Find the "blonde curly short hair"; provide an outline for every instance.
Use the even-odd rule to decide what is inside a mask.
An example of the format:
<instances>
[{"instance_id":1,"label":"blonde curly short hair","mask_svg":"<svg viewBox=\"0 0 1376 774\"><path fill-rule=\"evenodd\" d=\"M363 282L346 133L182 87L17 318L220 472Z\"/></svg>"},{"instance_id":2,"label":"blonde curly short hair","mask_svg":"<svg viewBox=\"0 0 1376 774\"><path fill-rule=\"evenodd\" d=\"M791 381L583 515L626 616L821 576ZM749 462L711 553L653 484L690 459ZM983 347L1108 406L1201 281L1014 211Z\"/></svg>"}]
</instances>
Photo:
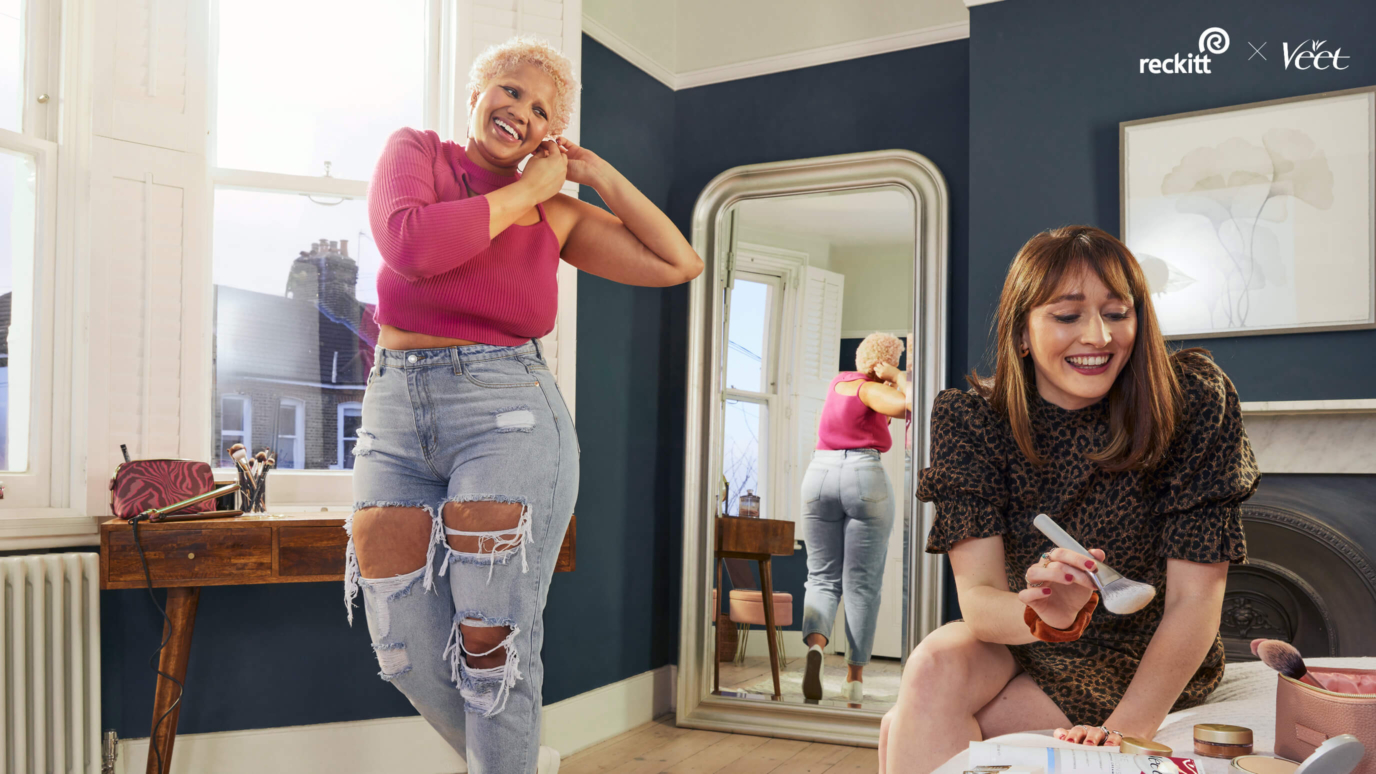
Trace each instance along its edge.
<instances>
[{"instance_id":1,"label":"blonde curly short hair","mask_svg":"<svg viewBox=\"0 0 1376 774\"><path fill-rule=\"evenodd\" d=\"M516 36L502 44L490 46L476 58L469 73L469 115L473 111L479 96L495 78L521 64L529 63L538 67L551 77L556 87L555 103L550 106L548 137L557 137L567 129L572 118L580 87L570 60L547 42L529 36Z\"/></svg>"},{"instance_id":2,"label":"blonde curly short hair","mask_svg":"<svg viewBox=\"0 0 1376 774\"><path fill-rule=\"evenodd\" d=\"M891 334L880 332L875 332L864 338L857 349L856 358L856 370L862 373L869 374L877 364L884 362L897 366L904 350L904 346L901 340Z\"/></svg>"}]
</instances>

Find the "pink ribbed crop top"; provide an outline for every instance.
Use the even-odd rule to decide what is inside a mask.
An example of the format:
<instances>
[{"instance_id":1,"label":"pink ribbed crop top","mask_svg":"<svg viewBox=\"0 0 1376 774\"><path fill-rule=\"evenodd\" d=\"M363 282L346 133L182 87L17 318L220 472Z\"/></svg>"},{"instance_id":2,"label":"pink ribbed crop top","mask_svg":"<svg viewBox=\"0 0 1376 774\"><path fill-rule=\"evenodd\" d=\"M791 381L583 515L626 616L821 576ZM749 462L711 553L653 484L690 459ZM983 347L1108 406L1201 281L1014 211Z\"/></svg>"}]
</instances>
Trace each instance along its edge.
<instances>
[{"instance_id":1,"label":"pink ribbed crop top","mask_svg":"<svg viewBox=\"0 0 1376 774\"><path fill-rule=\"evenodd\" d=\"M463 145L441 141L435 132L407 129L396 131L388 140L369 187L368 204L371 232L384 262L377 275L377 322L409 331L502 346L517 346L553 330L557 308L557 272L561 250L542 204L538 206L540 222L528 226L514 225L490 239L490 211L484 195L519 180L519 176L501 176L480 167L468 158Z\"/></svg>"},{"instance_id":2,"label":"pink ribbed crop top","mask_svg":"<svg viewBox=\"0 0 1376 774\"><path fill-rule=\"evenodd\" d=\"M842 372L834 378L829 386L818 429L817 450L842 450L872 448L880 452L886 452L893 446L889 426L889 417L873 410L864 404L859 395L849 396L836 393L835 388L838 383L867 380L866 375L856 372Z\"/></svg>"}]
</instances>

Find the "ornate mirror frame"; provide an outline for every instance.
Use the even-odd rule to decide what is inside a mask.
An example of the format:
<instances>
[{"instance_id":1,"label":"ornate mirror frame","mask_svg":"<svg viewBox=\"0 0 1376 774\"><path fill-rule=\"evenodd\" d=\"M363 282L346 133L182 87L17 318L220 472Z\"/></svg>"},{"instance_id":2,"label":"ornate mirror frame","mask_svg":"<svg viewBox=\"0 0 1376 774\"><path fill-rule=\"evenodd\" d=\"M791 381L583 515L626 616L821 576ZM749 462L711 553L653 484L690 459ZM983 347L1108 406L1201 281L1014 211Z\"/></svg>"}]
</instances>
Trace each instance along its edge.
<instances>
[{"instance_id":1,"label":"ornate mirror frame","mask_svg":"<svg viewBox=\"0 0 1376 774\"><path fill-rule=\"evenodd\" d=\"M703 189L692 214L692 245L705 261L704 273L691 283L685 448L683 572L677 694L677 723L687 727L845 744L877 746L880 712L713 696L711 690L714 627L707 606L713 581L713 514L718 475L707 474L718 469L723 427L714 403L721 390L722 338L718 333L724 319L726 216L732 206L742 200L900 186L914 201L914 335L913 378L915 415L911 490L915 491L917 473L929 463L930 406L945 382L947 273L949 242L949 191L940 170L926 157L907 150L888 150L735 167L717 176ZM918 503L909 526L908 564L914 569L906 613L906 642L909 649L940 625L944 557L928 555L923 549L934 511L929 504Z\"/></svg>"}]
</instances>

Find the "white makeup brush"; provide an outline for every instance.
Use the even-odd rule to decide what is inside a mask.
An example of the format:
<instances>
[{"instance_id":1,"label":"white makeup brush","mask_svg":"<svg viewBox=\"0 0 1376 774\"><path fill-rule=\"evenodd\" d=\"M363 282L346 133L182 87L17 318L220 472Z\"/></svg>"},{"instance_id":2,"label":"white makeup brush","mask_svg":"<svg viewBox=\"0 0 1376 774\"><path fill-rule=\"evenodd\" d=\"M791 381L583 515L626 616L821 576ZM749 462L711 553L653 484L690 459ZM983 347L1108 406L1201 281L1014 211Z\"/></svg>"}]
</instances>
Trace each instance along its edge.
<instances>
[{"instance_id":1,"label":"white makeup brush","mask_svg":"<svg viewBox=\"0 0 1376 774\"><path fill-rule=\"evenodd\" d=\"M1156 589L1150 585L1128 579L1104 563L1096 561L1096 570L1086 571L1100 591L1104 608L1117 615L1132 614L1146 607L1156 595ZM1034 525L1058 546L1089 557L1094 556L1062 529L1047 514L1040 514L1034 518Z\"/></svg>"}]
</instances>

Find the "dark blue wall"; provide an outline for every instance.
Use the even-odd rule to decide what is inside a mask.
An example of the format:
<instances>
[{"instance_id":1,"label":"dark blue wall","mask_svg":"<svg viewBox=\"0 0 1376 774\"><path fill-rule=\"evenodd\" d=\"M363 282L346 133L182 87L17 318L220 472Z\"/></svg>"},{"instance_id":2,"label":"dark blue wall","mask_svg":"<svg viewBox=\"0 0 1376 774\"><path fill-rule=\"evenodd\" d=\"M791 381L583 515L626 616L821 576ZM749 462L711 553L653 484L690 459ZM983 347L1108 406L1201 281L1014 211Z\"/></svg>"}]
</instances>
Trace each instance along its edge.
<instances>
[{"instance_id":1,"label":"dark blue wall","mask_svg":"<svg viewBox=\"0 0 1376 774\"><path fill-rule=\"evenodd\" d=\"M1007 267L1017 249L1036 232L1059 225L1085 223L1119 234L1118 122L1376 84L1376 58L1368 40L1376 24L1376 4L1368 0L1330 0L1296 3L1214 0L1205 6L1194 0L1163 0L1149 4L1100 2L1096 0L1016 0L971 8L970 75L970 278L966 359L974 365L985 356L989 327ZM1376 358L1358 355L1376 350L1376 330L1207 339L1182 344L1207 346L1237 386L1243 401L1366 398L1376 397ZM1231 39L1229 50L1213 58L1210 75L1139 75L1138 59L1196 52L1199 34L1212 25L1226 29ZM1310 37L1327 38L1327 49L1342 48L1349 69L1341 72L1284 70L1280 55L1283 41L1293 48ZM1252 59L1248 41L1262 48L1269 60Z\"/></svg>"}]
</instances>

